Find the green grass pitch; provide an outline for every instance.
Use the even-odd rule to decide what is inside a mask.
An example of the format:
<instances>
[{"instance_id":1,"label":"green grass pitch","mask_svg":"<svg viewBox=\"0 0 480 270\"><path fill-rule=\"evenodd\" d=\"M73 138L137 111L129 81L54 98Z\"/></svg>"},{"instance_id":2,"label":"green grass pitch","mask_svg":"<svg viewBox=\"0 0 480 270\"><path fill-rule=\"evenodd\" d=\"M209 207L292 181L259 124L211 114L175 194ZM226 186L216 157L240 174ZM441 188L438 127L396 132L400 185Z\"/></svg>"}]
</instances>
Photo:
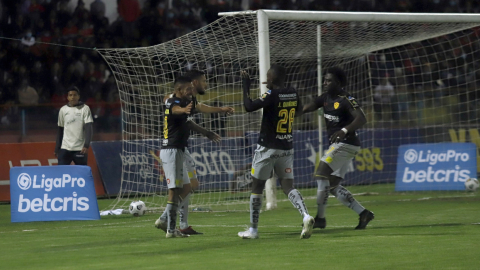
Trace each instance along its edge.
<instances>
[{"instance_id":1,"label":"green grass pitch","mask_svg":"<svg viewBox=\"0 0 480 270\"><path fill-rule=\"evenodd\" d=\"M356 196L357 200L375 213L375 218L365 230L359 231L352 229L357 225L358 216L349 209L340 204L335 198L330 198L327 210L327 228L323 230L316 229L310 239L299 239L302 219L296 209L287 201L280 201L278 210L262 212L260 216L259 239L245 240L238 237L237 232L244 230L249 222L248 212L228 212L190 213L189 220L196 230L206 233L181 239L166 239L163 232L154 228L154 222L159 215L151 213L138 218L127 215L102 217L100 221L79 221L10 223L10 205L0 205L0 269L196 269L228 269L396 269L480 269L480 193L452 192L414 192L404 193L394 192L394 185L381 185L348 187L354 193L370 192L370 195ZM316 210L315 198L309 197L306 201L310 214L315 215ZM100 209L106 208L112 200L99 200Z\"/></svg>"}]
</instances>

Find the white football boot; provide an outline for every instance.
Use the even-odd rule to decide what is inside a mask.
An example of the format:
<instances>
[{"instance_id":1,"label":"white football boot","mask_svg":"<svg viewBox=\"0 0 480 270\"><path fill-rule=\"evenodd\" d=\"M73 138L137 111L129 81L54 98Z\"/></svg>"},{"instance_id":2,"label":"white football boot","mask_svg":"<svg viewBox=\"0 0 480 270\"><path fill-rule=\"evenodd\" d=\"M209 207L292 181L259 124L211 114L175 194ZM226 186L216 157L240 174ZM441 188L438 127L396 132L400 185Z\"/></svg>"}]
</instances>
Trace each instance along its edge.
<instances>
[{"instance_id":1,"label":"white football boot","mask_svg":"<svg viewBox=\"0 0 480 270\"><path fill-rule=\"evenodd\" d=\"M304 218L303 223L303 230L302 230L300 238L303 239L309 239L313 231L313 226L315 222L315 221L314 217L310 216Z\"/></svg>"},{"instance_id":2,"label":"white football boot","mask_svg":"<svg viewBox=\"0 0 480 270\"><path fill-rule=\"evenodd\" d=\"M244 239L257 239L259 238L258 231L257 233L253 232L250 231L250 228L249 228L245 231L240 232L239 231L238 236Z\"/></svg>"}]
</instances>

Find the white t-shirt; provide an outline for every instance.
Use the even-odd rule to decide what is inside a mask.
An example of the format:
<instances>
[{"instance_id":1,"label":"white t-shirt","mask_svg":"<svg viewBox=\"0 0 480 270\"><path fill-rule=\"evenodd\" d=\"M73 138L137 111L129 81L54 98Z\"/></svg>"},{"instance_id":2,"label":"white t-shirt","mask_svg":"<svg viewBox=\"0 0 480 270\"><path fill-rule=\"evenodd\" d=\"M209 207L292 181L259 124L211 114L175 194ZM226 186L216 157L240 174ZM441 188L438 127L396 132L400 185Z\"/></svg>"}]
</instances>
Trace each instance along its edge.
<instances>
[{"instance_id":1,"label":"white t-shirt","mask_svg":"<svg viewBox=\"0 0 480 270\"><path fill-rule=\"evenodd\" d=\"M65 105L60 109L58 121L58 126L64 127L64 133L63 140L61 145L61 149L65 149L69 151L81 151L84 146L85 141L84 128L84 124L93 122L92 114L88 105L84 104L84 105L72 107Z\"/></svg>"}]
</instances>

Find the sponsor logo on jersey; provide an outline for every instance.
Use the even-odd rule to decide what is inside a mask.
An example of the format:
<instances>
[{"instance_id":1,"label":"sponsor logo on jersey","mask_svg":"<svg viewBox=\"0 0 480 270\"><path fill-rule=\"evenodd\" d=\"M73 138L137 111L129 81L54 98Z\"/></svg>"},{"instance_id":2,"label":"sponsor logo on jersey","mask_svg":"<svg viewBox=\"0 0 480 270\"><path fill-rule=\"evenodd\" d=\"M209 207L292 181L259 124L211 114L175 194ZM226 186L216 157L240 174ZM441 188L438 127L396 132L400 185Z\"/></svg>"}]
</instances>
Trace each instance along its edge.
<instances>
[{"instance_id":1,"label":"sponsor logo on jersey","mask_svg":"<svg viewBox=\"0 0 480 270\"><path fill-rule=\"evenodd\" d=\"M328 114L324 114L324 117L330 121L336 122L340 122L338 121L340 120L338 116L336 116Z\"/></svg>"},{"instance_id":2,"label":"sponsor logo on jersey","mask_svg":"<svg viewBox=\"0 0 480 270\"><path fill-rule=\"evenodd\" d=\"M297 94L295 93L291 93L293 94L279 94L279 97L282 98L296 98L297 96Z\"/></svg>"},{"instance_id":3,"label":"sponsor logo on jersey","mask_svg":"<svg viewBox=\"0 0 480 270\"><path fill-rule=\"evenodd\" d=\"M180 100L175 100L175 103L180 103Z\"/></svg>"},{"instance_id":4,"label":"sponsor logo on jersey","mask_svg":"<svg viewBox=\"0 0 480 270\"><path fill-rule=\"evenodd\" d=\"M334 105L334 109L337 109L339 106L340 105L339 102L335 102Z\"/></svg>"}]
</instances>

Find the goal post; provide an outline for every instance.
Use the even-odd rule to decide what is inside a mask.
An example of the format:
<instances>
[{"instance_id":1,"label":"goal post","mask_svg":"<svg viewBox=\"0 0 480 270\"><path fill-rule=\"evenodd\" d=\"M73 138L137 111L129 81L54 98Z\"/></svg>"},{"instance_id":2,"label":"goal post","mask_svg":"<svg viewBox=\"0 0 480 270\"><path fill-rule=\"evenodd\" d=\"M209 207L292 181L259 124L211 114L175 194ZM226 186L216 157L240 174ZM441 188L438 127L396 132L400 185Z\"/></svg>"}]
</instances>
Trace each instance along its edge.
<instances>
[{"instance_id":1,"label":"goal post","mask_svg":"<svg viewBox=\"0 0 480 270\"><path fill-rule=\"evenodd\" d=\"M191 198L190 207L223 211L248 210L251 180L249 170L258 136L261 118L259 112L248 113L244 110L240 70L247 69L252 77L251 97L260 96L266 89L262 83L271 64L280 64L287 69L287 83L297 89L304 104L321 93L323 71L329 67L340 66L346 71L348 78L347 91L358 99L368 118L368 124L358 132L363 146L355 158L344 182L345 186L395 182L397 151L399 144L459 141L474 141L480 143L478 109L480 95L476 89L480 86L480 14L429 14L284 11L259 10L255 11L220 13L220 19L195 31L167 42L147 47L97 49L110 68L117 84L122 105L122 147L119 154L121 158L121 188L115 201L109 208L126 208L133 199L141 199L151 210L165 207L167 187L158 158L162 133L163 97L173 91L172 85L175 78L191 69L198 69L205 72L209 86L204 96L197 96L199 101L208 105L235 107L233 116L198 114L193 115L197 123L222 134L222 142L217 145L197 135L190 136L189 149L195 161L200 186ZM317 183L311 177L322 150L327 147L326 131L322 130L322 117L310 112L294 120L294 149L295 185L308 200L315 200ZM277 182L268 180L266 204L275 207L275 200L289 200L280 191L276 196Z\"/></svg>"}]
</instances>

